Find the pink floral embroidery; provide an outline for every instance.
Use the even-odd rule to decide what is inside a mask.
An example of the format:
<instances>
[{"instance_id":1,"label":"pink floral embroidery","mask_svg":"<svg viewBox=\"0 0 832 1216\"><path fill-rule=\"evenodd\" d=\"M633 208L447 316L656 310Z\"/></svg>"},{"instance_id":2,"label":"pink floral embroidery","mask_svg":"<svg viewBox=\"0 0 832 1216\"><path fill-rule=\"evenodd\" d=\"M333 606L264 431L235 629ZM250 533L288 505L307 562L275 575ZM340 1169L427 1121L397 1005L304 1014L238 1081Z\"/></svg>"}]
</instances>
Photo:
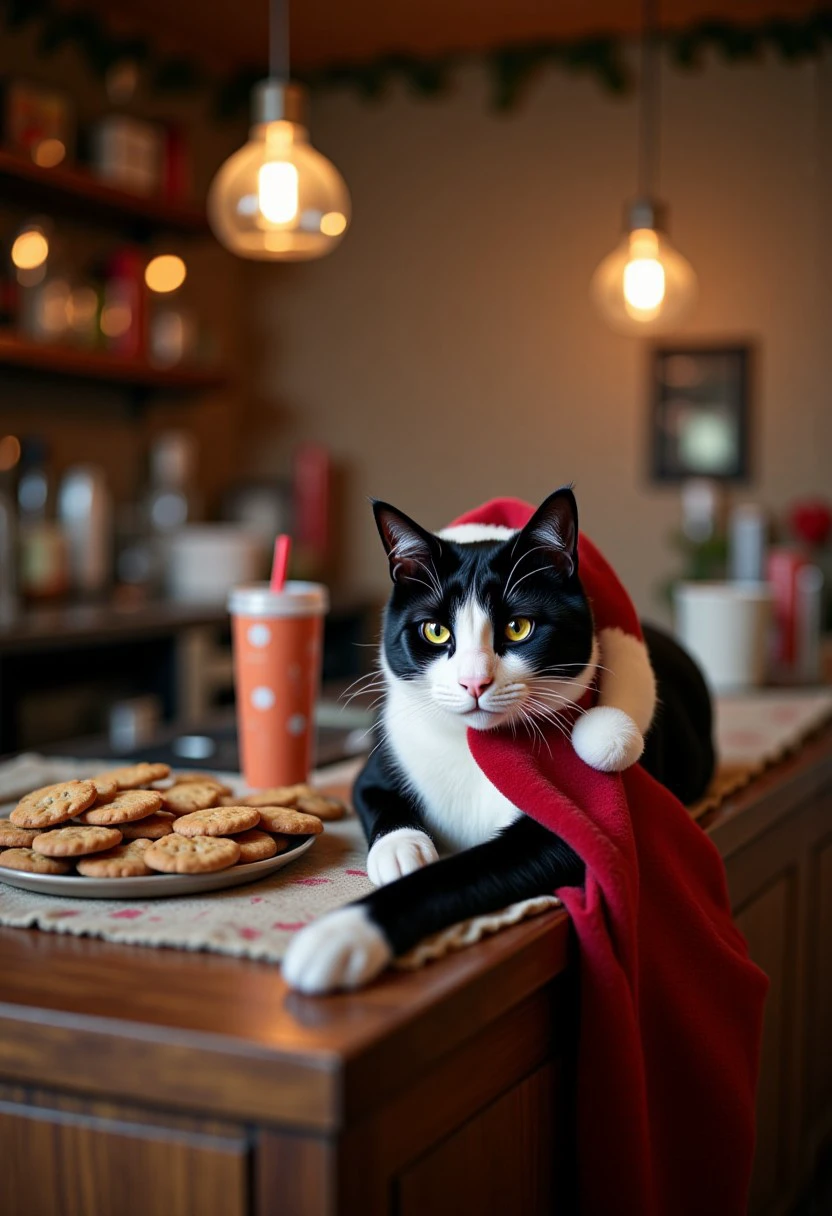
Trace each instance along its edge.
<instances>
[{"instance_id":1,"label":"pink floral embroidery","mask_svg":"<svg viewBox=\"0 0 832 1216\"><path fill-rule=\"evenodd\" d=\"M348 875L354 876L367 877L366 871L359 869L345 869L344 873Z\"/></svg>"},{"instance_id":2,"label":"pink floral embroidery","mask_svg":"<svg viewBox=\"0 0 832 1216\"><path fill-rule=\"evenodd\" d=\"M305 927L307 922L282 922L278 921L271 926L272 928L287 931L295 931Z\"/></svg>"},{"instance_id":3,"label":"pink floral embroidery","mask_svg":"<svg viewBox=\"0 0 832 1216\"><path fill-rule=\"evenodd\" d=\"M111 919L134 919L144 914L143 910L139 909L127 909L109 914Z\"/></svg>"},{"instance_id":4,"label":"pink floral embroidery","mask_svg":"<svg viewBox=\"0 0 832 1216\"><path fill-rule=\"evenodd\" d=\"M262 902L262 897L256 896L250 898L250 904L256 904Z\"/></svg>"},{"instance_id":5,"label":"pink floral embroidery","mask_svg":"<svg viewBox=\"0 0 832 1216\"><path fill-rule=\"evenodd\" d=\"M66 910L57 910L47 914L49 919L56 920L76 916L79 914L77 910L72 910L68 909Z\"/></svg>"},{"instance_id":6,"label":"pink floral embroidery","mask_svg":"<svg viewBox=\"0 0 832 1216\"><path fill-rule=\"evenodd\" d=\"M293 885L320 885L332 882L332 879L321 877L308 877L306 878L300 878L293 880Z\"/></svg>"},{"instance_id":7,"label":"pink floral embroidery","mask_svg":"<svg viewBox=\"0 0 832 1216\"><path fill-rule=\"evenodd\" d=\"M250 927L241 927L237 929L239 936L246 940L257 940L261 935L261 931Z\"/></svg>"}]
</instances>

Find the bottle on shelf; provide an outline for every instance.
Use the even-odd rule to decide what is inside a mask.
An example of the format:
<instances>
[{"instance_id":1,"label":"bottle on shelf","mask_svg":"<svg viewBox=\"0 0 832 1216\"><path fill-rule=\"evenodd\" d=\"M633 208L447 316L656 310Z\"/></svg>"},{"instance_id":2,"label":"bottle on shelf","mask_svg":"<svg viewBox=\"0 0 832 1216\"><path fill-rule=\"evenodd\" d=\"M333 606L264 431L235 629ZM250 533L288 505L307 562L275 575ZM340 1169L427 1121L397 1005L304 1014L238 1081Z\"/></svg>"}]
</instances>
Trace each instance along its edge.
<instances>
[{"instance_id":1,"label":"bottle on shelf","mask_svg":"<svg viewBox=\"0 0 832 1216\"><path fill-rule=\"evenodd\" d=\"M99 596L109 589L112 575L112 504L104 470L97 465L79 464L68 469L61 480L57 500L57 514L63 530L67 546L70 582L73 593L83 598Z\"/></svg>"},{"instance_id":2,"label":"bottle on shelf","mask_svg":"<svg viewBox=\"0 0 832 1216\"><path fill-rule=\"evenodd\" d=\"M20 588L23 595L30 600L46 600L61 597L68 590L68 571L66 543L62 528L50 517L51 505L51 489L48 465L48 447L40 437L27 437L22 441L20 454L17 493L19 528L19 554Z\"/></svg>"},{"instance_id":3,"label":"bottle on shelf","mask_svg":"<svg viewBox=\"0 0 832 1216\"><path fill-rule=\"evenodd\" d=\"M16 458L13 463L4 464L0 461L0 622L7 621L16 615L18 608L18 532L17 511L13 483L13 471L16 464ZM1 443L5 444L10 440L16 441L14 436L7 436Z\"/></svg>"},{"instance_id":4,"label":"bottle on shelf","mask_svg":"<svg viewBox=\"0 0 832 1216\"><path fill-rule=\"evenodd\" d=\"M106 348L128 358L139 358L145 355L147 348L147 302L144 281L144 259L138 250L130 246L125 246L112 255L107 264L100 318L100 328Z\"/></svg>"}]
</instances>

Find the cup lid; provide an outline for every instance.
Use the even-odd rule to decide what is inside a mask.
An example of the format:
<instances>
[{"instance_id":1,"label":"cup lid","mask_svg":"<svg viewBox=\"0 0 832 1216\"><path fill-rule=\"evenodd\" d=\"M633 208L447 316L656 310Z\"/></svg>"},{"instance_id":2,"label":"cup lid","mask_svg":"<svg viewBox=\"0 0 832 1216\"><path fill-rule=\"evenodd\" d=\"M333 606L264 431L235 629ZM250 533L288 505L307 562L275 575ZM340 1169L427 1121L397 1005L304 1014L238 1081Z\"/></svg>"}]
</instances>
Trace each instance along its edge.
<instances>
[{"instance_id":1,"label":"cup lid","mask_svg":"<svg viewBox=\"0 0 832 1216\"><path fill-rule=\"evenodd\" d=\"M324 615L329 607L329 594L326 586L318 583L294 580L286 582L281 592L272 591L267 582L244 585L232 589L227 600L230 614L279 618Z\"/></svg>"}]
</instances>

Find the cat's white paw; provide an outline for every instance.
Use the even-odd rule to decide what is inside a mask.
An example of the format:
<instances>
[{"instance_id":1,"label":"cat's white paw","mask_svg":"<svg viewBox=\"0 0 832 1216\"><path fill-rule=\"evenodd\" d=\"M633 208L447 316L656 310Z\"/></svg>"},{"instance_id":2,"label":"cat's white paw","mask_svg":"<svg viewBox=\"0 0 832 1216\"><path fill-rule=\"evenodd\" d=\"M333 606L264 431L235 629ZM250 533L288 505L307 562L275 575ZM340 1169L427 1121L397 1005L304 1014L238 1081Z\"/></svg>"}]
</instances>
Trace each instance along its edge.
<instances>
[{"instance_id":1,"label":"cat's white paw","mask_svg":"<svg viewBox=\"0 0 832 1216\"><path fill-rule=\"evenodd\" d=\"M333 991L355 989L371 981L385 968L392 958L392 951L381 931L369 918L362 906L351 906L327 914L300 931L293 937L282 965L283 976L290 987L307 994L322 994Z\"/></svg>"},{"instance_id":2,"label":"cat's white paw","mask_svg":"<svg viewBox=\"0 0 832 1216\"><path fill-rule=\"evenodd\" d=\"M621 772L637 762L644 750L644 739L638 727L631 717L622 710L609 706L598 706L589 710L577 720L572 732L572 742L575 750L581 759L591 767L602 772Z\"/></svg>"},{"instance_id":3,"label":"cat's white paw","mask_svg":"<svg viewBox=\"0 0 832 1216\"><path fill-rule=\"evenodd\" d=\"M399 828L385 835L374 843L369 852L367 862L367 872L370 880L377 888L438 860L438 853L432 841L423 831L409 828Z\"/></svg>"}]
</instances>

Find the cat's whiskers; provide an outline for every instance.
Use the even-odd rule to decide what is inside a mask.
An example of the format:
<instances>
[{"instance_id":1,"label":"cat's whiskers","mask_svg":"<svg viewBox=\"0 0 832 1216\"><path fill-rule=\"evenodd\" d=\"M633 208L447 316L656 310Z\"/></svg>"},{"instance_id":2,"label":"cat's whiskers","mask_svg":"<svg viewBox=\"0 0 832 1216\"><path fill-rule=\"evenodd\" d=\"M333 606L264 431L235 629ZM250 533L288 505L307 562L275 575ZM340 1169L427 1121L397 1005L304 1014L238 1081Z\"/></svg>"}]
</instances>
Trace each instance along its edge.
<instances>
[{"instance_id":1,"label":"cat's whiskers","mask_svg":"<svg viewBox=\"0 0 832 1216\"><path fill-rule=\"evenodd\" d=\"M517 579L514 584L512 590L516 590L520 583L527 578L539 573L543 572L549 569L549 567L540 567L531 571Z\"/></svg>"},{"instance_id":2,"label":"cat's whiskers","mask_svg":"<svg viewBox=\"0 0 832 1216\"><path fill-rule=\"evenodd\" d=\"M581 713L587 713L586 709L580 706L579 699L569 696L564 695L548 686L542 684L542 682L538 682L530 688L532 695L544 697L558 702L562 704L570 710L574 709Z\"/></svg>"},{"instance_id":3,"label":"cat's whiskers","mask_svg":"<svg viewBox=\"0 0 832 1216\"><path fill-rule=\"evenodd\" d=\"M538 737L546 747L551 759L552 754L551 748L542 730L534 718L532 714L528 713L522 705L518 707L518 713L522 720L531 729L535 745Z\"/></svg>"},{"instance_id":4,"label":"cat's whiskers","mask_svg":"<svg viewBox=\"0 0 832 1216\"><path fill-rule=\"evenodd\" d=\"M379 662L371 671L364 673L351 682L340 696L346 696L351 690L364 681L375 679L384 675L383 670Z\"/></svg>"},{"instance_id":5,"label":"cat's whiskers","mask_svg":"<svg viewBox=\"0 0 832 1216\"><path fill-rule=\"evenodd\" d=\"M435 594L440 601L442 597L442 590L438 574L431 558L431 570L420 560L411 557L406 559L412 562L423 569L432 583L432 587L420 579L416 579L410 576L408 581L420 582ZM400 547L404 540L404 539L396 545L390 550L389 557L393 562L404 559L399 552Z\"/></svg>"},{"instance_id":6,"label":"cat's whiskers","mask_svg":"<svg viewBox=\"0 0 832 1216\"><path fill-rule=\"evenodd\" d=\"M582 670L589 668L594 672L599 671L604 671L613 675L616 673L611 669L590 659L586 662L558 663L547 667L539 668L535 674L541 675L545 673L561 671L568 668L578 668Z\"/></svg>"},{"instance_id":7,"label":"cat's whiskers","mask_svg":"<svg viewBox=\"0 0 832 1216\"><path fill-rule=\"evenodd\" d=\"M539 545L531 549L525 551L513 566L506 581L506 585L503 594L504 601L508 599L511 588L511 581L515 571L525 558L535 552L543 549L547 546ZM512 548L512 556L514 551Z\"/></svg>"},{"instance_id":8,"label":"cat's whiskers","mask_svg":"<svg viewBox=\"0 0 832 1216\"><path fill-rule=\"evenodd\" d=\"M530 698L527 704L529 705L531 715L539 717L548 724L555 728L567 741L571 741L571 737L567 729L565 724L556 711L553 711Z\"/></svg>"},{"instance_id":9,"label":"cat's whiskers","mask_svg":"<svg viewBox=\"0 0 832 1216\"><path fill-rule=\"evenodd\" d=\"M351 703L357 697L379 692L383 693L386 688L386 682L382 677L381 679L364 685L349 695L342 693L339 699L342 703L339 707L339 712L343 713Z\"/></svg>"}]
</instances>

